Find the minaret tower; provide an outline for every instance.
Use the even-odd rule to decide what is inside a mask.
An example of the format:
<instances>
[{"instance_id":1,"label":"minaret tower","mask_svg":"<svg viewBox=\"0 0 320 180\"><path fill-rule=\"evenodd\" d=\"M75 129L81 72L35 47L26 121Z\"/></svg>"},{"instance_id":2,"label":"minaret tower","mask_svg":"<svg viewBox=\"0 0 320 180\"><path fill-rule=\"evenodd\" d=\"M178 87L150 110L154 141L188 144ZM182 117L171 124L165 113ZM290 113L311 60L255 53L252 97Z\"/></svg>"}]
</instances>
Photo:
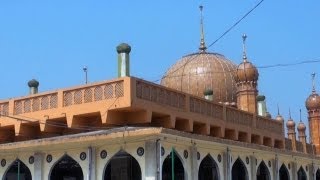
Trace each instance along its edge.
<instances>
[{"instance_id":1,"label":"minaret tower","mask_svg":"<svg viewBox=\"0 0 320 180\"><path fill-rule=\"evenodd\" d=\"M310 130L311 143L315 145L317 154L318 153L320 153L320 109L320 96L316 93L315 82L315 73L313 73L312 76L312 92L310 96L306 99L306 108L308 111L309 130Z\"/></svg>"},{"instance_id":2,"label":"minaret tower","mask_svg":"<svg viewBox=\"0 0 320 180\"><path fill-rule=\"evenodd\" d=\"M295 151L296 151L296 138L295 125L296 125L295 123L291 117L291 112L289 108L289 118L286 124L287 128L287 132L288 138L289 139L292 141L292 150Z\"/></svg>"},{"instance_id":3,"label":"minaret tower","mask_svg":"<svg viewBox=\"0 0 320 180\"><path fill-rule=\"evenodd\" d=\"M300 121L297 127L299 141L301 142L303 146L303 151L306 153L307 152L306 147L306 127L304 123L302 122L301 115L301 108L300 111Z\"/></svg>"},{"instance_id":4,"label":"minaret tower","mask_svg":"<svg viewBox=\"0 0 320 180\"><path fill-rule=\"evenodd\" d=\"M243 41L243 61L238 67L236 71L235 82L236 80L237 88L237 107L242 110L250 112L256 114L257 112L257 96L258 92L257 87L258 76L259 76L257 68L250 62L248 61L246 51L246 39L247 37L245 33L242 37Z\"/></svg>"}]
</instances>

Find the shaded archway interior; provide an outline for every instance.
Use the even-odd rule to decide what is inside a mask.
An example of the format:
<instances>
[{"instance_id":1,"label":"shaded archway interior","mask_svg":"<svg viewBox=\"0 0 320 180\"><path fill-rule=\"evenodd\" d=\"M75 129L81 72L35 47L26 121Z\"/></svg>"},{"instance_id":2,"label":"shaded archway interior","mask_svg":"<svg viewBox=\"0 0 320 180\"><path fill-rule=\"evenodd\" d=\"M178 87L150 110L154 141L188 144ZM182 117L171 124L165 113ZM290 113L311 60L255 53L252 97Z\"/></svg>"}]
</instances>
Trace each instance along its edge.
<instances>
[{"instance_id":1,"label":"shaded archway interior","mask_svg":"<svg viewBox=\"0 0 320 180\"><path fill-rule=\"evenodd\" d=\"M284 164L283 163L279 170L279 180L289 180L289 174L288 170Z\"/></svg>"},{"instance_id":2,"label":"shaded archway interior","mask_svg":"<svg viewBox=\"0 0 320 180\"><path fill-rule=\"evenodd\" d=\"M265 163L263 162L265 161L262 161L259 166L257 170L257 175L256 173L257 180L270 180L270 174L268 169Z\"/></svg>"},{"instance_id":3,"label":"shaded archway interior","mask_svg":"<svg viewBox=\"0 0 320 180\"><path fill-rule=\"evenodd\" d=\"M184 180L184 168L182 163L179 157L175 151L173 150L165 159L162 166L162 180L172 180L172 176L173 176L175 180ZM172 171L172 167L174 167L174 171Z\"/></svg>"},{"instance_id":4,"label":"shaded archway interior","mask_svg":"<svg viewBox=\"0 0 320 180\"><path fill-rule=\"evenodd\" d=\"M238 158L235 162L232 167L232 180L247 180L247 173L246 168L244 164L241 159Z\"/></svg>"},{"instance_id":5,"label":"shaded archway interior","mask_svg":"<svg viewBox=\"0 0 320 180\"><path fill-rule=\"evenodd\" d=\"M69 156L68 155L64 155L54 166L50 174L50 180L62 180L66 179L79 180L83 180L83 174L81 166L73 159Z\"/></svg>"},{"instance_id":6,"label":"shaded archway interior","mask_svg":"<svg viewBox=\"0 0 320 180\"><path fill-rule=\"evenodd\" d=\"M209 155L207 155L201 162L199 167L198 178L200 180L219 180L219 172L218 167L216 163L213 158Z\"/></svg>"},{"instance_id":7,"label":"shaded archway interior","mask_svg":"<svg viewBox=\"0 0 320 180\"><path fill-rule=\"evenodd\" d=\"M104 180L141 180L142 178L141 173L141 169L139 164L135 158L129 154L123 151L121 151L111 158L105 169L104 176Z\"/></svg>"},{"instance_id":8,"label":"shaded archway interior","mask_svg":"<svg viewBox=\"0 0 320 180\"><path fill-rule=\"evenodd\" d=\"M297 173L298 177L298 180L307 180L307 176L303 168L301 167L300 167Z\"/></svg>"},{"instance_id":9,"label":"shaded archway interior","mask_svg":"<svg viewBox=\"0 0 320 180\"><path fill-rule=\"evenodd\" d=\"M18 178L22 180L32 180L32 178L31 173L29 169L23 162L18 159L14 161L5 174L3 178L3 180L17 180Z\"/></svg>"}]
</instances>

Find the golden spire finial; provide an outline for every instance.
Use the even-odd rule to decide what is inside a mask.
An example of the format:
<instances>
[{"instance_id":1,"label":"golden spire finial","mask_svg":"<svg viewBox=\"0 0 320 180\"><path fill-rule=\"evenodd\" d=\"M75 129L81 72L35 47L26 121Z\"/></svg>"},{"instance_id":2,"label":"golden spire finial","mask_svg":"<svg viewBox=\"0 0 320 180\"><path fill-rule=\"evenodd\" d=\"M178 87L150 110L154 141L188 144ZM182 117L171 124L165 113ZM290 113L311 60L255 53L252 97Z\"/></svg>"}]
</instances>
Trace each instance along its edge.
<instances>
[{"instance_id":1,"label":"golden spire finial","mask_svg":"<svg viewBox=\"0 0 320 180\"><path fill-rule=\"evenodd\" d=\"M200 29L201 33L200 46L199 48L200 52L203 52L201 53L205 52L205 51L207 48L205 44L204 36L203 17L203 12L202 14L203 10L203 6L201 5L199 6L201 18L200 21Z\"/></svg>"},{"instance_id":2,"label":"golden spire finial","mask_svg":"<svg viewBox=\"0 0 320 180\"><path fill-rule=\"evenodd\" d=\"M312 77L312 92L315 93L316 92L315 87L315 77L316 73L313 72L311 75Z\"/></svg>"},{"instance_id":3,"label":"golden spire finial","mask_svg":"<svg viewBox=\"0 0 320 180\"><path fill-rule=\"evenodd\" d=\"M245 42L247 38L247 35L245 34L242 35L243 45L243 62L246 62L247 60L246 50L246 46Z\"/></svg>"}]
</instances>

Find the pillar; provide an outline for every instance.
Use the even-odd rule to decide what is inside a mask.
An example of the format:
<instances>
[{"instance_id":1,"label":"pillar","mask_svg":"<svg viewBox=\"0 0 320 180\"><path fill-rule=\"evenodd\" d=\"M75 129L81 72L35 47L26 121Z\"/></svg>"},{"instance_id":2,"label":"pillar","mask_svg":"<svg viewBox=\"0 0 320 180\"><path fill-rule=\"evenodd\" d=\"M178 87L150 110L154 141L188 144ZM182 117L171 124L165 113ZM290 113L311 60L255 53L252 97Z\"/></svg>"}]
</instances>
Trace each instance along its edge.
<instances>
[{"instance_id":1,"label":"pillar","mask_svg":"<svg viewBox=\"0 0 320 180\"><path fill-rule=\"evenodd\" d=\"M198 165L197 152L197 148L194 143L190 148L191 162L191 172L192 170L191 174L192 178L190 179L198 179L198 171L199 173Z\"/></svg>"},{"instance_id":2,"label":"pillar","mask_svg":"<svg viewBox=\"0 0 320 180\"><path fill-rule=\"evenodd\" d=\"M250 158L250 169L251 173L249 172L247 173L251 175L251 179L253 180L256 179L257 167L256 160L255 156L251 155Z\"/></svg>"},{"instance_id":3,"label":"pillar","mask_svg":"<svg viewBox=\"0 0 320 180\"><path fill-rule=\"evenodd\" d=\"M34 155L34 175L33 179L44 179L43 169L44 161L44 154L39 152L36 152Z\"/></svg>"},{"instance_id":4,"label":"pillar","mask_svg":"<svg viewBox=\"0 0 320 180\"><path fill-rule=\"evenodd\" d=\"M88 172L87 179L90 180L95 180L96 178L96 149L92 147L88 147Z\"/></svg>"},{"instance_id":5,"label":"pillar","mask_svg":"<svg viewBox=\"0 0 320 180\"><path fill-rule=\"evenodd\" d=\"M146 180L160 180L161 169L160 158L161 154L160 151L161 147L159 139L155 141L146 141L145 144L145 174Z\"/></svg>"}]
</instances>

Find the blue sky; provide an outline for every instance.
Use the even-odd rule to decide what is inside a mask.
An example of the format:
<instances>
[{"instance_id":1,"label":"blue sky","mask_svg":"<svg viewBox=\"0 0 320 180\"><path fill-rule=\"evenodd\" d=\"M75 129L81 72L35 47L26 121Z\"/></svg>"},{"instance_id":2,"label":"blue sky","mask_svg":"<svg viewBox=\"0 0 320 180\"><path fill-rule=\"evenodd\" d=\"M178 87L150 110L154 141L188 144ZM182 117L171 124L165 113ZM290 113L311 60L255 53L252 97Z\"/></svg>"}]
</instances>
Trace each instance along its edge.
<instances>
[{"instance_id":1,"label":"blue sky","mask_svg":"<svg viewBox=\"0 0 320 180\"><path fill-rule=\"evenodd\" d=\"M128 0L116 1L99 1L64 0L46 1L41 0L19 1L0 1L0 34L1 88L0 98L5 99L11 97L22 96L28 94L27 81L33 78L40 80L40 91L45 91L72 86L84 83L83 66L88 66L90 82L115 78L117 74L116 54L115 47L122 42L127 42L132 46L131 59L131 75L153 81L160 79L167 69L183 56L192 52L196 52L199 44L199 4L204 6L205 37L207 45L211 43L249 10L259 2L259 0L189 1L132 1ZM320 1L265 0L259 7L234 29L207 51L221 53L237 64L241 62L242 48L241 34L248 34L247 45L248 58L257 66L293 63L309 60L319 60L320 26L318 21L320 17ZM319 63L294 66L259 69L259 92L266 95L269 112L275 117L278 103L283 116L287 119L289 106L293 117L298 123L299 117L299 108L303 113L303 120L307 122L304 101L311 92L311 73L315 72L320 76ZM316 83L320 90L320 77L318 77Z\"/></svg>"}]
</instances>

